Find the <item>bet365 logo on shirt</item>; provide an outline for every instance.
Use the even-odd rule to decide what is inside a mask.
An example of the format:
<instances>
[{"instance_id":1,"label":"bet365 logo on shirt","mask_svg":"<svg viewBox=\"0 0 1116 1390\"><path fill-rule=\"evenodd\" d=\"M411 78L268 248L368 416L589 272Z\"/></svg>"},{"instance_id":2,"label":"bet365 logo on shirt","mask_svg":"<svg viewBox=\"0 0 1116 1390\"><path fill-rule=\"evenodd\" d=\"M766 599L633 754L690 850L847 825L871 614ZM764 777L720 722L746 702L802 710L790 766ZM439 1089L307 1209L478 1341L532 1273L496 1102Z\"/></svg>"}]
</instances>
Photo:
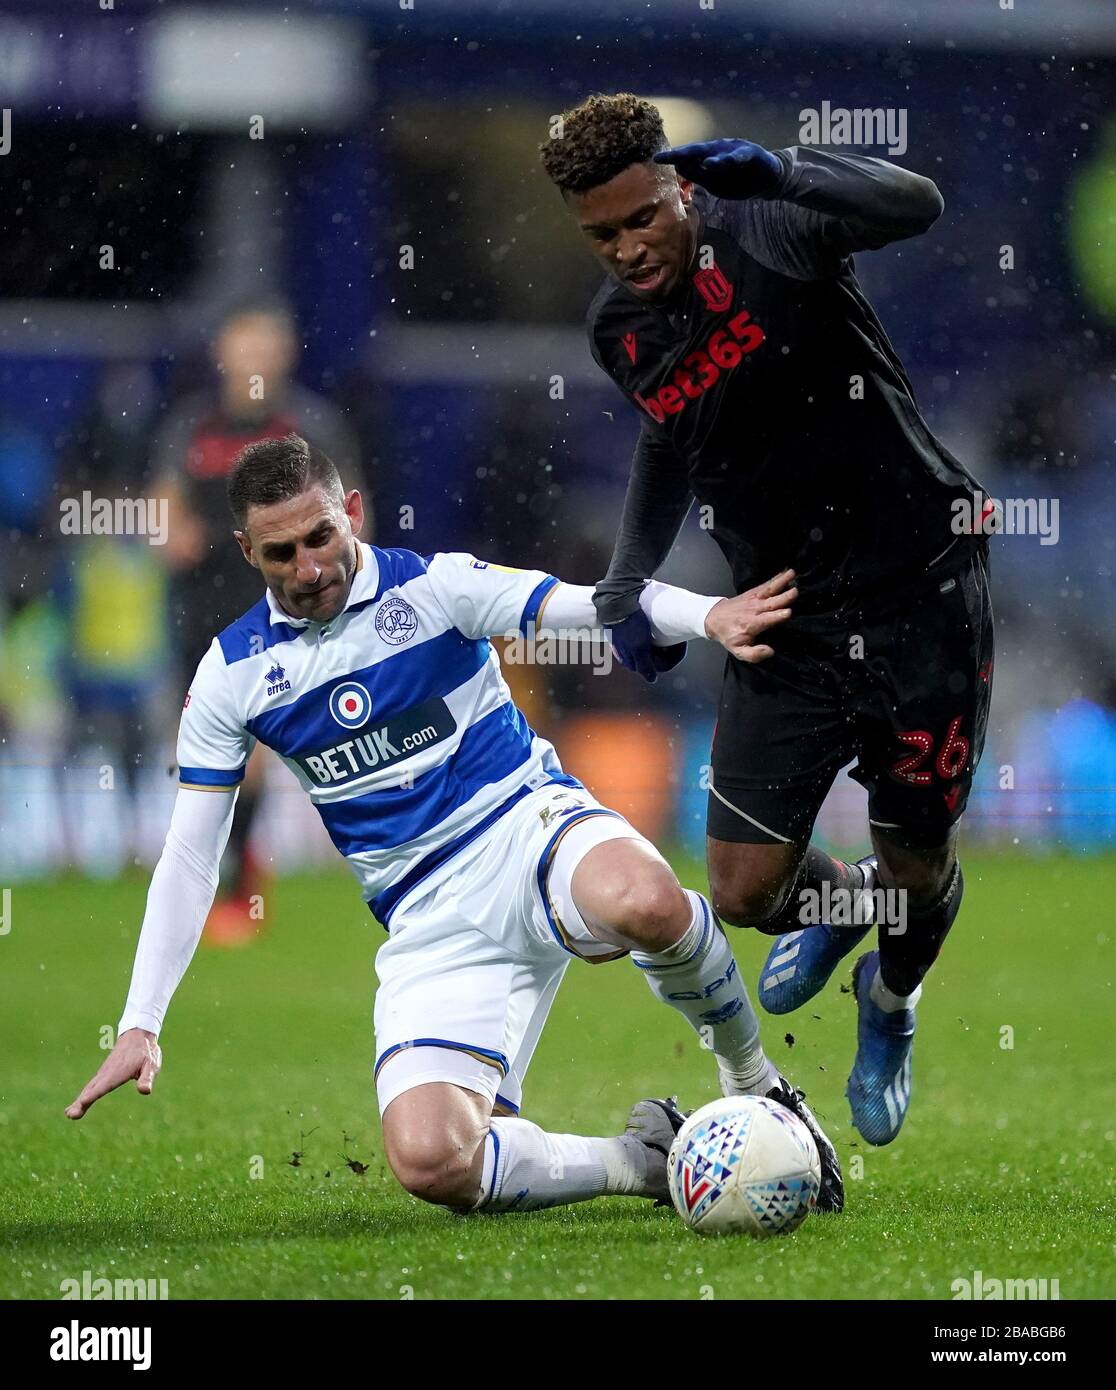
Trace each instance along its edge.
<instances>
[{"instance_id":1,"label":"bet365 logo on shirt","mask_svg":"<svg viewBox=\"0 0 1116 1390\"><path fill-rule=\"evenodd\" d=\"M751 314L746 310L740 310L724 327L716 329L699 348L687 355L667 383L646 398L634 391L634 400L658 423L663 423L668 415L680 414L691 401L698 399L719 382L724 373L733 370L765 341L765 334L759 325L751 321Z\"/></svg>"}]
</instances>

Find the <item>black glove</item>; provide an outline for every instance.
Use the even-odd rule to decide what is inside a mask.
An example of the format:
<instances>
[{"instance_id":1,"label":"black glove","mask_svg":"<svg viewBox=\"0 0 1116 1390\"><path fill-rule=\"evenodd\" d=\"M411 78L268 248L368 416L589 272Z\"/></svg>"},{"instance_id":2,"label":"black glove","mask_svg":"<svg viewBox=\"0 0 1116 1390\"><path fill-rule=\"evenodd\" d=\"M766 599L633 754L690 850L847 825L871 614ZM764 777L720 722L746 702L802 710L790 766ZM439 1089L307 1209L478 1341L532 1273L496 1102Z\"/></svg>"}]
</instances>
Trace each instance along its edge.
<instances>
[{"instance_id":1,"label":"black glove","mask_svg":"<svg viewBox=\"0 0 1116 1390\"><path fill-rule=\"evenodd\" d=\"M778 157L760 145L743 139L723 138L665 149L653 155L654 163L674 165L681 176L702 186L715 196L727 199L744 199L755 196L770 196L777 192L784 178L784 168Z\"/></svg>"},{"instance_id":2,"label":"black glove","mask_svg":"<svg viewBox=\"0 0 1116 1390\"><path fill-rule=\"evenodd\" d=\"M683 642L668 646L655 646L649 621L641 608L637 609L621 622L605 629L609 640L621 664L639 675L650 683L655 683L659 674L673 669L685 658L687 644Z\"/></svg>"}]
</instances>

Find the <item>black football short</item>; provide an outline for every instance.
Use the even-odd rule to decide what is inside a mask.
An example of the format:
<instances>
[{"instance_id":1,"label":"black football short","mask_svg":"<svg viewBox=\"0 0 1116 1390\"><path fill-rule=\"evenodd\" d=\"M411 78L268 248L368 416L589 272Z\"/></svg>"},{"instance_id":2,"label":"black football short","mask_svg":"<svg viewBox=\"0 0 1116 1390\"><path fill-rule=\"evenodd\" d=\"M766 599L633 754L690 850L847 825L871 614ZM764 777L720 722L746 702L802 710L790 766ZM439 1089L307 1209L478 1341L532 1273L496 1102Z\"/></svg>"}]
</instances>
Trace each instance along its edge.
<instances>
[{"instance_id":1,"label":"black football short","mask_svg":"<svg viewBox=\"0 0 1116 1390\"><path fill-rule=\"evenodd\" d=\"M746 843L806 843L823 801L840 769L855 758L852 776L867 788L870 824L915 847L941 844L965 808L985 738L992 681L993 633L986 553L980 550L952 575L937 577L929 587L891 594L838 615L786 623L772 639L777 654L756 666L728 658L713 745L707 829L711 838Z\"/></svg>"}]
</instances>

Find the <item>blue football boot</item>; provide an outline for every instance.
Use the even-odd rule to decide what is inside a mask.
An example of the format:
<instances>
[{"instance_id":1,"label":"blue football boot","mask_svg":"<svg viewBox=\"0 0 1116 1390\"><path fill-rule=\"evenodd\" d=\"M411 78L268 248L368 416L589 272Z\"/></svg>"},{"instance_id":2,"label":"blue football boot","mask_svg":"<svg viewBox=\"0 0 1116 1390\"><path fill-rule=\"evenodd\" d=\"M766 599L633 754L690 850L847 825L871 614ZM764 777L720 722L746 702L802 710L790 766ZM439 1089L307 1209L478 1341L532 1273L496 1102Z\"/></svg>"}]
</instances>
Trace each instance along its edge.
<instances>
[{"instance_id":1,"label":"blue football boot","mask_svg":"<svg viewBox=\"0 0 1116 1390\"><path fill-rule=\"evenodd\" d=\"M824 923L804 927L783 935L776 939L761 971L758 988L759 1001L766 1011L773 1014L786 1014L798 1008L816 995L827 983L840 961L859 944L874 922L874 915L869 902L855 914L869 919L861 926L834 926ZM865 883L861 892L871 894L877 883L877 862L875 856L869 856L856 863L864 871Z\"/></svg>"},{"instance_id":2,"label":"blue football boot","mask_svg":"<svg viewBox=\"0 0 1116 1390\"><path fill-rule=\"evenodd\" d=\"M911 1066L915 1025L915 1010L883 1011L870 997L870 988L878 967L878 952L874 950L859 958L854 968L853 982L858 1011L858 1049L846 1090L854 1126L868 1143L878 1146L886 1145L896 1138L905 1118L911 1095Z\"/></svg>"}]
</instances>

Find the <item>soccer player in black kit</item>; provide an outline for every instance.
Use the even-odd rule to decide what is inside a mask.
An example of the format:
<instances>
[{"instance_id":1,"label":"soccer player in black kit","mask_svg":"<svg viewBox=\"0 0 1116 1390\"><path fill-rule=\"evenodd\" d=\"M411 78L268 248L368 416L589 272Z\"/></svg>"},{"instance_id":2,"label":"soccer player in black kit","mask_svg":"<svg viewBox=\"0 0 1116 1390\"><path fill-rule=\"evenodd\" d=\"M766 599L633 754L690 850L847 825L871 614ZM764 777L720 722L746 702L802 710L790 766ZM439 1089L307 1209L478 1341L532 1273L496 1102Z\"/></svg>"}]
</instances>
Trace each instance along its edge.
<instances>
[{"instance_id":1,"label":"soccer player in black kit","mask_svg":"<svg viewBox=\"0 0 1116 1390\"><path fill-rule=\"evenodd\" d=\"M565 115L540 151L545 169L609 277L589 308L588 329L593 357L640 413L641 428L613 557L594 599L622 661L651 680L684 652L654 653L637 595L664 562L695 497L741 593L774 572L767 604L780 615L744 659L727 658L712 752L706 847L713 902L721 918L777 937L758 982L760 1000L770 1012L786 1013L812 998L871 927L865 903L898 905L879 917L878 944L854 965L859 1043L847 1090L854 1125L870 1144L893 1141L910 1105L915 1003L960 905L964 885L955 840L984 740L991 684L992 630L982 518L971 513L979 485L924 424L908 378L855 276L852 255L926 232L944 208L934 183L877 158L794 147L773 151L738 138L668 149L658 109L633 95L593 96ZM855 865L837 861L809 842L816 815L839 769L856 757L852 775L866 788L873 854ZM824 903L833 910L820 924L809 908Z\"/></svg>"}]
</instances>

